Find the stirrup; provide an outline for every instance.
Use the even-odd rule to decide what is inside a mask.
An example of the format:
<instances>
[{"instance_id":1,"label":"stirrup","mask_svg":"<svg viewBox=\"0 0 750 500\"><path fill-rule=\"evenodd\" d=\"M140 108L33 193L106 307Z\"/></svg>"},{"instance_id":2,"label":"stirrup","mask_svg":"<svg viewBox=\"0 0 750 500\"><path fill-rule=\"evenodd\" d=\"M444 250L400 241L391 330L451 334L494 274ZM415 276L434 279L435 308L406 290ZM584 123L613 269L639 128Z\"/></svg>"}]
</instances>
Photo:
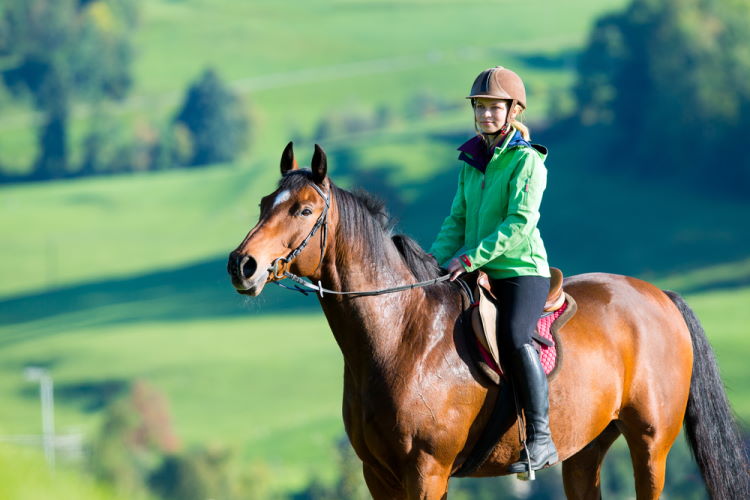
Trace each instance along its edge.
<instances>
[{"instance_id":1,"label":"stirrup","mask_svg":"<svg viewBox=\"0 0 750 500\"><path fill-rule=\"evenodd\" d=\"M531 459L525 439L522 444L526 453L526 457L527 471L523 472L516 473L517 479L524 481L535 481L535 472L531 465Z\"/></svg>"},{"instance_id":2,"label":"stirrup","mask_svg":"<svg viewBox=\"0 0 750 500\"><path fill-rule=\"evenodd\" d=\"M559 461L559 456L553 442L550 439L550 444L552 447L552 453L549 453L550 449L548 447L545 453L546 457L545 461L539 461L537 467L532 467L532 458L529 453L529 447L526 440L522 440L521 444L523 447L520 459L512 464L511 464L509 468L515 468L522 467L526 468L517 472L510 472L517 475L517 478L523 480L535 480L535 471L540 470L553 465Z\"/></svg>"}]
</instances>

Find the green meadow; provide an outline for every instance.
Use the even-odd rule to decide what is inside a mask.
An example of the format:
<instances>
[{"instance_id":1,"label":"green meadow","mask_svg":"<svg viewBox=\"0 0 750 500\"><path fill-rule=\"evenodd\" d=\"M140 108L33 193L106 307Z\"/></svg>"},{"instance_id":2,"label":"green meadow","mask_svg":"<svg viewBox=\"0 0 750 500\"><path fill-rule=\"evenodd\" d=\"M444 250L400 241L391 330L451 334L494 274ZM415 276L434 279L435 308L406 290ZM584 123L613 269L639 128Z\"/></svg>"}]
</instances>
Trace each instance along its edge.
<instances>
[{"instance_id":1,"label":"green meadow","mask_svg":"<svg viewBox=\"0 0 750 500\"><path fill-rule=\"evenodd\" d=\"M654 182L606 170L609 157L596 147L601 137L556 135L544 127L546 114L569 105L568 85L573 81L572 53L580 47L595 16L623 5L624 1L500 2L488 11L488 2L400 1L262 2L190 0L142 2L132 93L124 102L103 105L111 119L121 119L127 132L160 125L172 116L187 84L210 65L240 94L253 119L251 148L237 163L203 168L0 187L0 414L0 434L10 435L39 433L38 388L22 376L25 365L46 365L55 377L57 430L81 430L88 439L99 430L103 409L133 380L145 380L167 396L175 432L187 447L203 442L228 447L250 465L266 468L274 489L288 491L302 487L314 475L330 480L336 473L335 443L344 435L340 414L343 361L315 298L273 288L254 300L234 293L225 271L226 257L257 220L259 198L275 189L280 151L293 138L301 164L307 163L320 122L355 115L366 121L385 112L390 118L377 127L356 131L344 127L320 142L329 154L329 174L343 188L365 188L385 198L400 229L428 246L449 206L455 184L455 148L472 133L464 97L471 78L483 68L498 64L517 68L529 81L529 122L541 132L535 139L550 146L549 179L541 225L552 263L569 274L598 271L635 275L684 294L704 324L715 349L731 401L740 417L750 423L747 362L750 338L742 313L750 302L750 239L745 228L750 212L748 200L726 200L721 193L686 191L678 183ZM21 170L34 157L33 112L0 94L0 163ZM43 469L41 457L4 446L0 451L0 482ZM75 155L95 115L82 103L75 108L71 148ZM89 492L76 498L113 498L110 493L72 474L71 488ZM63 478L40 482L40 491ZM42 492L17 498L44 498Z\"/></svg>"}]
</instances>

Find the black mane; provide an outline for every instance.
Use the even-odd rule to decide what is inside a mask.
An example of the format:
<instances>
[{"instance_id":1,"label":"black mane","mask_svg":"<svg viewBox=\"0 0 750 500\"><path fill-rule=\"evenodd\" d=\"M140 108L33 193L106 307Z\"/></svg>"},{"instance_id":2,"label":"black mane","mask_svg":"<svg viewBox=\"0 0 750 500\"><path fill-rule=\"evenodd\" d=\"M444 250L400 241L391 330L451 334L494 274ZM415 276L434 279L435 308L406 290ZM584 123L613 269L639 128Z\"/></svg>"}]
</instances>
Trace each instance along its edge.
<instances>
[{"instance_id":1,"label":"black mane","mask_svg":"<svg viewBox=\"0 0 750 500\"><path fill-rule=\"evenodd\" d=\"M403 234L393 234L394 221L387 212L384 202L370 193L360 189L351 192L338 187L331 180L331 186L338 210L340 231L337 232L337 237L350 237L355 234L361 239L369 258L376 262L386 262L387 245L393 244L416 281L425 281L443 276L447 272L440 268L434 258L426 253L415 240ZM280 188L295 190L313 182L311 172L306 169L289 171L281 180ZM427 287L428 293L432 291L453 289L455 285L449 282L444 282Z\"/></svg>"}]
</instances>

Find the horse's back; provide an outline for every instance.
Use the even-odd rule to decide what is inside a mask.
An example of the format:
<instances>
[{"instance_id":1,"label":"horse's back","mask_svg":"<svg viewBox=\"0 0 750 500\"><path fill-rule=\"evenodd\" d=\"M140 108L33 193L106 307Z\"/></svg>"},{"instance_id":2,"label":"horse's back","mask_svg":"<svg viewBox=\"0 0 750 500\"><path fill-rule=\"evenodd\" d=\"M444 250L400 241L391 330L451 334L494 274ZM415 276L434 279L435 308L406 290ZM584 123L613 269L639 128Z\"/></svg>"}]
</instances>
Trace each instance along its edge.
<instances>
[{"instance_id":1,"label":"horse's back","mask_svg":"<svg viewBox=\"0 0 750 500\"><path fill-rule=\"evenodd\" d=\"M588 324L579 324L578 328L586 327L600 330L599 334L610 338L612 342L624 341L649 344L642 347L653 349L655 345L666 344L677 346L691 345L689 330L678 309L666 293L651 283L628 276L604 273L588 273L565 278L564 289L577 301L578 309L573 324L584 322Z\"/></svg>"},{"instance_id":2,"label":"horse's back","mask_svg":"<svg viewBox=\"0 0 750 500\"><path fill-rule=\"evenodd\" d=\"M575 436L560 443L562 457L568 456L593 439L612 421L621 419L623 412L637 413L644 420L661 418L653 412L658 404L674 402L671 413L683 412L689 389L692 360L692 346L688 329L679 311L668 296L656 286L635 278L615 274L589 273L566 278L563 289L577 301L578 309L575 315L560 331L561 349L561 367L551 382L550 393L553 421L557 423L557 436ZM580 415L589 415L589 420L581 422Z\"/></svg>"}]
</instances>

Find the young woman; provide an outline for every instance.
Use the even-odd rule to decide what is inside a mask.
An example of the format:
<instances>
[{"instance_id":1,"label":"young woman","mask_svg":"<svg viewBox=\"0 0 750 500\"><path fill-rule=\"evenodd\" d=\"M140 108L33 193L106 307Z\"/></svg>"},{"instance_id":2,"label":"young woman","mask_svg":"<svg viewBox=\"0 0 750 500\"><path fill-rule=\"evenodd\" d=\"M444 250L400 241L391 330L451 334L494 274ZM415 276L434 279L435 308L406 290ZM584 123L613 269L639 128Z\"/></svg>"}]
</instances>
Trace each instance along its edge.
<instances>
[{"instance_id":1,"label":"young woman","mask_svg":"<svg viewBox=\"0 0 750 500\"><path fill-rule=\"evenodd\" d=\"M545 249L537 226L541 201L546 184L545 148L531 145L528 128L518 121L518 116L526 107L525 85L517 74L500 66L484 70L475 80L469 96L474 113L474 122L478 135L458 148L463 163L450 213L443 223L430 252L451 274L453 280L462 273L481 269L488 274L494 292L500 303L497 319L497 334L505 366L509 369L515 390L525 410L528 454L533 471L559 460L549 430L547 379L538 356L531 343L531 336L538 318L542 312L549 288L550 273ZM520 460L509 468L510 473L527 472L529 460L524 449Z\"/></svg>"}]
</instances>

